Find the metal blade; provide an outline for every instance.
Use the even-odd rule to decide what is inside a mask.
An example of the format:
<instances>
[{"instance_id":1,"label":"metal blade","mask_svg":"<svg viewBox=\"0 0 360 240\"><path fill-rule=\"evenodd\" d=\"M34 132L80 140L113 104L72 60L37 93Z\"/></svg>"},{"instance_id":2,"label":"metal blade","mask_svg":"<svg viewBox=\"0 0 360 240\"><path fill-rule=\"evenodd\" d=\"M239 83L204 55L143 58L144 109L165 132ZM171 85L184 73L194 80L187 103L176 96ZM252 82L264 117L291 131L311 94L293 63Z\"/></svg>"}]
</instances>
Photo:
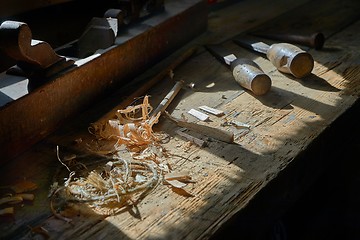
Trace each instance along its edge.
<instances>
[{"instance_id":1,"label":"metal blade","mask_svg":"<svg viewBox=\"0 0 360 240\"><path fill-rule=\"evenodd\" d=\"M205 48L214 56L221 62L227 65L230 65L232 61L236 60L236 56L229 51L229 50L225 48L220 45L211 44L209 45L205 45Z\"/></svg>"},{"instance_id":2,"label":"metal blade","mask_svg":"<svg viewBox=\"0 0 360 240\"><path fill-rule=\"evenodd\" d=\"M266 54L270 46L254 38L245 37L245 36L243 37L235 38L233 41L240 46L260 53Z\"/></svg>"},{"instance_id":3,"label":"metal blade","mask_svg":"<svg viewBox=\"0 0 360 240\"><path fill-rule=\"evenodd\" d=\"M317 49L321 49L323 46L325 42L325 37L323 33L319 32L315 32L307 34L295 33L288 32L284 33L279 31L277 32L273 31L275 32L256 32L250 33L253 35L259 37L290 43L299 44L304 46L308 46Z\"/></svg>"}]
</instances>

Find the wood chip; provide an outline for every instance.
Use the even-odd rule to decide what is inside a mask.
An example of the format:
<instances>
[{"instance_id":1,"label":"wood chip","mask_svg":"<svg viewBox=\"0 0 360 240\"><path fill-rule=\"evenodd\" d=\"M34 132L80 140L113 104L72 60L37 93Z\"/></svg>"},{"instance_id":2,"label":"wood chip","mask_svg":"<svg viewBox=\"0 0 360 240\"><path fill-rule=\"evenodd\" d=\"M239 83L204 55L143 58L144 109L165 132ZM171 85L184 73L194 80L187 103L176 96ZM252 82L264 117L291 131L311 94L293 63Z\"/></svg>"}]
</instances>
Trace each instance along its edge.
<instances>
[{"instance_id":1,"label":"wood chip","mask_svg":"<svg viewBox=\"0 0 360 240\"><path fill-rule=\"evenodd\" d=\"M201 106L198 108L208 113L212 114L216 116L220 116L224 115L224 112L221 110L220 110L206 106Z\"/></svg>"},{"instance_id":2,"label":"wood chip","mask_svg":"<svg viewBox=\"0 0 360 240\"><path fill-rule=\"evenodd\" d=\"M209 119L209 116L208 115L194 109L191 109L187 112L191 115L197 118L202 121L205 121Z\"/></svg>"},{"instance_id":3,"label":"wood chip","mask_svg":"<svg viewBox=\"0 0 360 240\"><path fill-rule=\"evenodd\" d=\"M165 180L169 181L173 180L177 180L183 182L194 182L190 180L192 179L191 176L187 173L189 172L170 172L172 173L168 173L164 176Z\"/></svg>"},{"instance_id":4,"label":"wood chip","mask_svg":"<svg viewBox=\"0 0 360 240\"><path fill-rule=\"evenodd\" d=\"M14 207L7 207L9 208L0 209L0 216L13 215L14 213Z\"/></svg>"},{"instance_id":5,"label":"wood chip","mask_svg":"<svg viewBox=\"0 0 360 240\"><path fill-rule=\"evenodd\" d=\"M187 186L187 184L179 181L177 180L166 180L167 183L176 188L185 188L183 187Z\"/></svg>"}]
</instances>

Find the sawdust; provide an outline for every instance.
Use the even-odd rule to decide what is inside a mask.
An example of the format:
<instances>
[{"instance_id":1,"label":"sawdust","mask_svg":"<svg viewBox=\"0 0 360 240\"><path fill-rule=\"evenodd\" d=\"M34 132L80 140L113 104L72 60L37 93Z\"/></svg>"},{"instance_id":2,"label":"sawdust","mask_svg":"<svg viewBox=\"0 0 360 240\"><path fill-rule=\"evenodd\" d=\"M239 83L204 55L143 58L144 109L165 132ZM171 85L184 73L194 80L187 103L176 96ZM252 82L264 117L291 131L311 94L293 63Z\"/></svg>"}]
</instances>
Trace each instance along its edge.
<instances>
[{"instance_id":1,"label":"sawdust","mask_svg":"<svg viewBox=\"0 0 360 240\"><path fill-rule=\"evenodd\" d=\"M77 164L74 158L61 160L58 151L57 156L59 161L70 173L63 186L52 187L50 206L55 216L70 223L71 218L64 216L64 208L83 204L99 215L114 215L130 207L135 206L150 193L155 189L157 185L162 183L169 186L175 192L184 196L193 196L184 189L191 182L191 177L184 173L172 175L172 168L168 161L171 155L162 145L162 141L167 138L165 133L157 133L153 131L153 126L158 122L161 112L151 115L152 108L149 103L148 96L145 96L141 104L128 107L122 110L118 110L115 118L106 120L92 124L89 128L89 132L94 135L97 140L111 143L111 147L104 143L105 148L90 149L100 155L105 153L104 158L107 162L90 171L85 171L86 174L79 175L65 163ZM82 168L87 170L86 165Z\"/></svg>"}]
</instances>

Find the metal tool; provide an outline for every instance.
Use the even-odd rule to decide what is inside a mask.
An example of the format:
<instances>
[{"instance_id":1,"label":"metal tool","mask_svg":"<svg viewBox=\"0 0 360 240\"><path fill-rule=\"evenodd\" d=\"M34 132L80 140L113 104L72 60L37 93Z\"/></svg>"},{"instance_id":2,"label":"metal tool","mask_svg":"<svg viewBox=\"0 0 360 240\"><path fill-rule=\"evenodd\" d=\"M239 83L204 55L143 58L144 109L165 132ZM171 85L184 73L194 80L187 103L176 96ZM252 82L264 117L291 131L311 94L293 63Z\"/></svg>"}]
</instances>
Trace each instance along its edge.
<instances>
[{"instance_id":1,"label":"metal tool","mask_svg":"<svg viewBox=\"0 0 360 240\"><path fill-rule=\"evenodd\" d=\"M17 66L8 70L8 73L12 73L18 75L22 75L30 78L41 77L48 77L65 69L74 64L74 61L66 58L57 54L47 42L32 39L32 33L29 27L26 23L14 21L4 21L0 27L0 48L4 53L17 62Z\"/></svg>"},{"instance_id":2,"label":"metal tool","mask_svg":"<svg viewBox=\"0 0 360 240\"><path fill-rule=\"evenodd\" d=\"M125 19L124 17L125 24L135 21L140 18L145 17L157 11L160 11L164 9L164 0L118 0L118 2L120 6L119 8L125 12Z\"/></svg>"},{"instance_id":3,"label":"metal tool","mask_svg":"<svg viewBox=\"0 0 360 240\"><path fill-rule=\"evenodd\" d=\"M320 32L316 32L311 34L298 34L286 33L264 32L254 32L250 34L252 35L269 39L276 40L277 40L289 43L298 44L309 47L314 48L318 50L322 48L325 42L325 38L324 34Z\"/></svg>"},{"instance_id":4,"label":"metal tool","mask_svg":"<svg viewBox=\"0 0 360 240\"><path fill-rule=\"evenodd\" d=\"M57 74L48 82L38 88L31 94L22 93L22 98L11 100L11 103L0 108L0 163L4 163L17 156L60 126L63 121L96 101L100 97L107 97L127 83L132 82L134 78L157 63L162 67L161 59L170 56L165 62L173 60L180 52L174 52L182 46L206 30L208 18L208 10L206 2L199 0L191 1L167 1L166 14L161 14L144 19L138 24L131 25L131 30L122 32L121 40L110 49L106 49L103 53L93 58L82 59L76 60L75 67L63 74ZM15 85L7 88L1 88L1 93L6 95L8 91L15 89ZM164 76L170 74L168 69L165 73L158 74ZM110 103L103 110L113 107ZM27 119L23 121L24 117L19 117L19 113ZM119 100L118 95L113 103ZM144 90L139 84L138 88ZM150 69L148 74L153 74ZM172 52L174 55L169 56ZM180 34L173 34L175 32Z\"/></svg>"},{"instance_id":5,"label":"metal tool","mask_svg":"<svg viewBox=\"0 0 360 240\"><path fill-rule=\"evenodd\" d=\"M262 70L256 63L249 59L243 58L238 58L233 54L228 54L226 49L218 45L206 45L205 48L212 54L221 62L229 66L232 72L236 82L240 84L243 87L251 91L256 95L261 95L265 94L270 90L271 86L271 80L269 76L265 74Z\"/></svg>"},{"instance_id":6,"label":"metal tool","mask_svg":"<svg viewBox=\"0 0 360 240\"><path fill-rule=\"evenodd\" d=\"M85 58L94 54L99 50L106 49L114 45L119 32L126 27L143 19L164 10L164 0L117 0L117 9L109 9L105 12L103 17L93 17L87 25L85 29L79 38L71 44L68 45L60 49L60 53L78 58Z\"/></svg>"},{"instance_id":7,"label":"metal tool","mask_svg":"<svg viewBox=\"0 0 360 240\"><path fill-rule=\"evenodd\" d=\"M302 78L310 74L314 66L314 62L313 58L310 54L296 46L288 43L279 43L270 45L270 46L262 42L252 38L248 38L244 36L244 37L234 39L234 42L241 46L263 54L265 54L272 64L281 72L291 74L297 78Z\"/></svg>"},{"instance_id":8,"label":"metal tool","mask_svg":"<svg viewBox=\"0 0 360 240\"><path fill-rule=\"evenodd\" d=\"M127 25L156 12L164 9L164 0L118 0L119 9L109 9L104 13L104 17L101 18L97 17L92 18L77 42L77 57L84 58L94 54L97 50L111 47L114 43L119 31L123 26Z\"/></svg>"},{"instance_id":9,"label":"metal tool","mask_svg":"<svg viewBox=\"0 0 360 240\"><path fill-rule=\"evenodd\" d=\"M97 17L93 17L86 27L84 32L79 38L77 42L77 51L76 56L80 58L84 58L89 56L93 54L100 49L104 49L108 48L113 45L117 36L119 28L123 23L124 15L123 11L119 9L110 9L105 12L104 17L101 18Z\"/></svg>"}]
</instances>

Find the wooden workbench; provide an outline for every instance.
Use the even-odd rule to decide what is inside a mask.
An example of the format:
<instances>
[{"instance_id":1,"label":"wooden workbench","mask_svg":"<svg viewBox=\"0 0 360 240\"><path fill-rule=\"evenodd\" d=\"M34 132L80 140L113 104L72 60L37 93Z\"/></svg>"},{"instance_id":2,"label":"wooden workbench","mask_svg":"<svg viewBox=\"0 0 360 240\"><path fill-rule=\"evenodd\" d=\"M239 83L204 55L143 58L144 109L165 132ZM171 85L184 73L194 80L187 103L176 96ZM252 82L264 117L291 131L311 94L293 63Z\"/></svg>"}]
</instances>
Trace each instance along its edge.
<instances>
[{"instance_id":1,"label":"wooden workbench","mask_svg":"<svg viewBox=\"0 0 360 240\"><path fill-rule=\"evenodd\" d=\"M205 43L222 43L237 55L254 59L271 78L273 85L271 91L265 96L257 97L244 90L234 82L230 71L201 47L193 57L174 71L174 79L195 83L195 88L182 90L168 109L173 116L180 117L183 113L191 122L196 120L186 113L189 109L204 105L221 109L226 113L223 117L210 116L209 126L226 129L235 133L235 143L231 144L207 138L195 133L189 133L206 141L207 146L202 148L192 145L175 133L177 127L165 118L155 127L155 131L165 131L170 137L169 142L163 144L172 157L168 161L175 171L187 171L195 182L188 185L185 190L193 196L185 196L175 193L166 185L160 184L134 208L129 209L113 216L87 215L79 212L71 216L72 222L68 223L53 216L50 210L48 196L50 185L57 181L61 184L61 179L53 178L68 174L56 157L56 146L60 146L60 155L77 154L79 161L87 164L94 158L100 158L84 150L84 144L73 144L76 139L82 139L83 143L92 141L93 137L87 130L88 126L113 108L127 93L122 90L116 95L104 100L66 123L56 132L17 158L1 167L1 185L7 185L23 179L31 180L38 185L38 189L34 191L36 198L33 202L18 206L13 218L1 219L1 233L7 238L31 237L30 229L41 225L53 239L208 239L234 216L246 210L247 206L272 183L301 159L301 154L338 118L357 102L360 92L360 74L359 58L360 21L354 22L333 35L329 33L324 49L318 51L309 49L315 60L315 66L311 76L301 80L279 73L271 63L264 58L234 45L229 38L268 22L275 17L297 8L312 7L307 1L292 2L277 0L270 3L266 1L243 1L218 9L214 8L209 13L208 31L181 49L175 55L192 46ZM304 191L316 174L321 171L320 163L312 163L312 169L299 169L295 175L289 176L277 191L278 195L297 191L281 206L269 198L267 211L283 209ZM148 92L152 106L156 106L175 83L167 78ZM260 236L269 219L249 219L249 223L259 223L257 227L248 225L248 231L239 232L239 236ZM225 120L235 120L251 125L249 130L220 126ZM166 63L173 60L171 56L143 75L159 72ZM329 1L336 5L338 1Z\"/></svg>"}]
</instances>

